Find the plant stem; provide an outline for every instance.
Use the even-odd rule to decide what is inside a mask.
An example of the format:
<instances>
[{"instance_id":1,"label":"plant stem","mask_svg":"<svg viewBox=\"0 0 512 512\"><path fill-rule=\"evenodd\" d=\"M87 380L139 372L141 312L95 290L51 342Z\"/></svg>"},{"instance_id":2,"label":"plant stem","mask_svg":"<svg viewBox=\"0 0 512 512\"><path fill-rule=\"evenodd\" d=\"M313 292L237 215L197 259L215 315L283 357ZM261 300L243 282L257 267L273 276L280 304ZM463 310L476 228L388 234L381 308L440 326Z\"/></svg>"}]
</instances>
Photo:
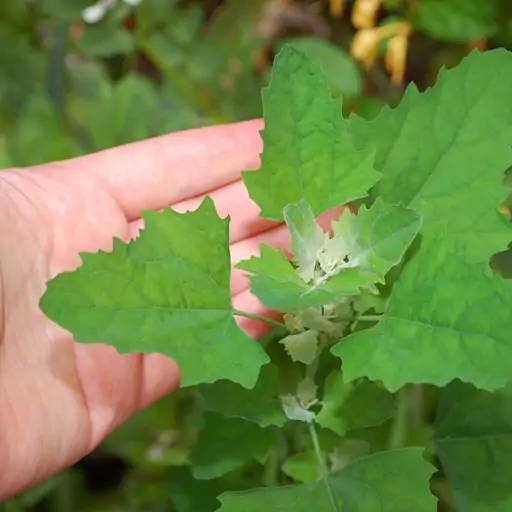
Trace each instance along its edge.
<instances>
[{"instance_id":1,"label":"plant stem","mask_svg":"<svg viewBox=\"0 0 512 512\"><path fill-rule=\"evenodd\" d=\"M388 444L389 450L399 449L406 445L409 420L409 402L410 390L408 385L399 390L397 394L397 411L392 424Z\"/></svg>"},{"instance_id":2,"label":"plant stem","mask_svg":"<svg viewBox=\"0 0 512 512\"><path fill-rule=\"evenodd\" d=\"M274 487L278 486L279 482L280 458L279 453L276 449L271 451L266 462L264 467L263 480L264 485L268 487Z\"/></svg>"},{"instance_id":3,"label":"plant stem","mask_svg":"<svg viewBox=\"0 0 512 512\"><path fill-rule=\"evenodd\" d=\"M284 323L260 315L234 309L233 312L234 315L251 319L266 323L275 327L280 328L285 327Z\"/></svg>"},{"instance_id":4,"label":"plant stem","mask_svg":"<svg viewBox=\"0 0 512 512\"><path fill-rule=\"evenodd\" d=\"M336 501L331 488L328 481L329 472L326 466L320 445L317 433L313 422L308 422L308 429L311 437L321 476L325 483L333 512L337 512L338 508L337 509Z\"/></svg>"},{"instance_id":5,"label":"plant stem","mask_svg":"<svg viewBox=\"0 0 512 512\"><path fill-rule=\"evenodd\" d=\"M380 321L382 319L382 315L362 315L357 318L357 321L376 322Z\"/></svg>"}]
</instances>

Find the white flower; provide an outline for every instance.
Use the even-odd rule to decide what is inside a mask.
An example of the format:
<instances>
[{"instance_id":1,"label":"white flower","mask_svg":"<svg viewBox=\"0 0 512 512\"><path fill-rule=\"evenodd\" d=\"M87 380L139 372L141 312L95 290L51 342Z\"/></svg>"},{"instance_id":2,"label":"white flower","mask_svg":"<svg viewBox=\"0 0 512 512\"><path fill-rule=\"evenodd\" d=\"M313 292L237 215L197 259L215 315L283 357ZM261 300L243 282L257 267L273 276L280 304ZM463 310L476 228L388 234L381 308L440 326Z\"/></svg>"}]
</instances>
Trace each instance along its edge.
<instances>
[{"instance_id":1,"label":"white flower","mask_svg":"<svg viewBox=\"0 0 512 512\"><path fill-rule=\"evenodd\" d=\"M82 11L82 17L86 23L93 24L98 22L106 15L108 11L114 8L118 0L99 0L97 3L87 8ZM123 0L125 4L134 7L140 4L143 0Z\"/></svg>"},{"instance_id":2,"label":"white flower","mask_svg":"<svg viewBox=\"0 0 512 512\"><path fill-rule=\"evenodd\" d=\"M116 5L116 0L99 0L97 3L85 9L82 13L82 17L86 23L94 24L101 20L104 17L108 10L112 9Z\"/></svg>"}]
</instances>

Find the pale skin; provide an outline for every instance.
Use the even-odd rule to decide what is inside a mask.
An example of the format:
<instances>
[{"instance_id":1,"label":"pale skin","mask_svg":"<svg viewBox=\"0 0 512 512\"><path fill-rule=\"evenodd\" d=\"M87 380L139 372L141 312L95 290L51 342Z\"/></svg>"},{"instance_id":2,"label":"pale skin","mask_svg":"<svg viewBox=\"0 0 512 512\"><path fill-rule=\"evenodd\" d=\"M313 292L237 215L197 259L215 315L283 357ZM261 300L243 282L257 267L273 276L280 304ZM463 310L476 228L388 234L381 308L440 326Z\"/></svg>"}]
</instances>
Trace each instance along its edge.
<instances>
[{"instance_id":1,"label":"pale skin","mask_svg":"<svg viewBox=\"0 0 512 512\"><path fill-rule=\"evenodd\" d=\"M63 271L75 269L80 263L78 253L84 251L111 250L113 235L128 241L141 229L140 211L171 206L179 212L195 209L207 193L212 197L221 216L231 215L230 241L232 264L258 253L260 243L286 248L290 239L284 227L259 218L259 208L250 199L240 178L240 171L258 169L262 144L259 132L263 122L249 122L181 132L67 161L47 164L38 167L0 171L0 293L0 501L47 478L72 464L90 452L112 431L141 409L179 387L180 373L175 361L160 355L118 354L111 346L75 344L71 335L48 319L38 308L48 280ZM273 317L250 292L248 280L241 271L233 270L231 282L232 301L236 309ZM258 338L269 328L268 324L238 317L239 324L251 337Z\"/></svg>"}]
</instances>

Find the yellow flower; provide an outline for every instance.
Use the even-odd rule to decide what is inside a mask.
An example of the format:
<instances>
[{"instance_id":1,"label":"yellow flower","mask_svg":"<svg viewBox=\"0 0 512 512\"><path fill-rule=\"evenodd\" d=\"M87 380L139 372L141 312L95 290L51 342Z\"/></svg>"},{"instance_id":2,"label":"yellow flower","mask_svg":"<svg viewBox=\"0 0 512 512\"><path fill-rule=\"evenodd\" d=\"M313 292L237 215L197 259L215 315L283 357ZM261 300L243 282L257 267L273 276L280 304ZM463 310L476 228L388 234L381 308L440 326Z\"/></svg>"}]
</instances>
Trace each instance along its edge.
<instances>
[{"instance_id":1,"label":"yellow flower","mask_svg":"<svg viewBox=\"0 0 512 512\"><path fill-rule=\"evenodd\" d=\"M354 27L360 29L368 29L375 26L376 17L382 0L356 0L353 7L352 12L351 20Z\"/></svg>"},{"instance_id":2,"label":"yellow flower","mask_svg":"<svg viewBox=\"0 0 512 512\"><path fill-rule=\"evenodd\" d=\"M330 0L330 12L333 17L337 18L341 18L346 4L346 0Z\"/></svg>"},{"instance_id":3,"label":"yellow flower","mask_svg":"<svg viewBox=\"0 0 512 512\"><path fill-rule=\"evenodd\" d=\"M369 29L363 29L358 31L355 35L351 43L350 52L355 59L363 63L364 67L368 69L373 65L378 55L378 48L381 38L378 30L371 28Z\"/></svg>"},{"instance_id":4,"label":"yellow flower","mask_svg":"<svg viewBox=\"0 0 512 512\"><path fill-rule=\"evenodd\" d=\"M408 44L408 40L411 30L410 24L406 22L396 22L374 28L365 28L358 31L353 38L351 46L351 54L357 60L363 63L364 67L368 70L373 64L378 56L379 45L382 40L390 38L386 45L385 64L387 70L391 75L391 80L394 85L402 83L405 73Z\"/></svg>"},{"instance_id":5,"label":"yellow flower","mask_svg":"<svg viewBox=\"0 0 512 512\"><path fill-rule=\"evenodd\" d=\"M390 39L387 45L387 49L385 57L385 64L386 68L391 75L391 81L393 85L400 85L403 81L405 73L407 55L408 41L407 35L399 34Z\"/></svg>"}]
</instances>

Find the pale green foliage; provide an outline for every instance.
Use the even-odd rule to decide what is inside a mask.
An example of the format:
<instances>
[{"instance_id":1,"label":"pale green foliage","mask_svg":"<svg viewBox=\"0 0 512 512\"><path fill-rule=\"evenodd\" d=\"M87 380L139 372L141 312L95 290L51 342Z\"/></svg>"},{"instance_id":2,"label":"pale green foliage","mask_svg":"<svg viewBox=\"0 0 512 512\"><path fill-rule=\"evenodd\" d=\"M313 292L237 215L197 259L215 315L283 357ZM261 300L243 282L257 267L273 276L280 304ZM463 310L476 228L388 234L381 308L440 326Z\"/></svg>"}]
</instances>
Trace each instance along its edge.
<instances>
[{"instance_id":1,"label":"pale green foliage","mask_svg":"<svg viewBox=\"0 0 512 512\"><path fill-rule=\"evenodd\" d=\"M313 330L309 330L296 334L291 334L282 339L280 342L284 345L287 352L293 361L298 361L307 365L312 363L317 354L318 344L318 332Z\"/></svg>"},{"instance_id":2,"label":"pale green foliage","mask_svg":"<svg viewBox=\"0 0 512 512\"><path fill-rule=\"evenodd\" d=\"M347 211L333 224L334 238L325 237L322 247L319 243L319 236L315 235L311 247L306 246L311 238L308 234L315 233L314 218L310 215L302 217L302 224L293 223L294 243L298 254L303 255L307 250L309 263L311 252L316 251L315 276L310 284L303 281L282 252L262 245L261 255L240 263L237 267L250 272L251 288L263 303L272 309L287 310L323 305L339 301L352 295L357 295L364 287L372 289L374 283L382 282L386 273L400 261L409 245L416 236L421 226L420 217L412 210L397 206L390 206L378 200L371 208L362 207L358 215L354 215Z\"/></svg>"},{"instance_id":3,"label":"pale green foliage","mask_svg":"<svg viewBox=\"0 0 512 512\"><path fill-rule=\"evenodd\" d=\"M297 273L307 284L315 277L315 268L317 261L318 255L323 248L328 238L328 234L324 233L317 223L311 207L304 199L300 203L287 205L284 209L284 219L290 231L292 243L290 249L294 256L294 261L297 267Z\"/></svg>"}]
</instances>

